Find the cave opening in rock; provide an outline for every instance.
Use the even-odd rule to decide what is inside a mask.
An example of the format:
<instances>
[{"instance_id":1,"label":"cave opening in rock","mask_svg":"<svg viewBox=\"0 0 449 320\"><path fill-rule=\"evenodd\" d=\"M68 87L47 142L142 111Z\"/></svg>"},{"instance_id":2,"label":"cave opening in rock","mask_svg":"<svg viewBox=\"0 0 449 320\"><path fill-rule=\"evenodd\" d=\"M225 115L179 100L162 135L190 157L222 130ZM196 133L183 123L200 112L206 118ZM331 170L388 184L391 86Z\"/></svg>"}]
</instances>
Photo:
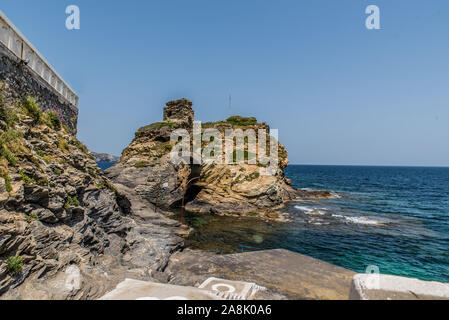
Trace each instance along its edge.
<instances>
[{"instance_id":1,"label":"cave opening in rock","mask_svg":"<svg viewBox=\"0 0 449 320\"><path fill-rule=\"evenodd\" d=\"M197 164L193 164L191 167L191 173L189 177L189 181L191 181L187 187L187 189L185 193L185 201L184 203L186 204L191 201L193 201L202 189L202 187L196 184L198 183L200 179L202 166Z\"/></svg>"},{"instance_id":2,"label":"cave opening in rock","mask_svg":"<svg viewBox=\"0 0 449 320\"><path fill-rule=\"evenodd\" d=\"M201 186L195 185L195 182L194 182L190 184L185 194L185 204L194 200L199 193L201 192L202 188Z\"/></svg>"},{"instance_id":3,"label":"cave opening in rock","mask_svg":"<svg viewBox=\"0 0 449 320\"><path fill-rule=\"evenodd\" d=\"M189 176L188 181L190 181L189 185L188 185L184 195L184 205L185 205L189 202L193 201L196 197L201 191L203 187L197 184L200 179L201 173L201 165L193 164L191 167L191 172ZM171 205L172 208L181 208L182 204L182 198Z\"/></svg>"}]
</instances>

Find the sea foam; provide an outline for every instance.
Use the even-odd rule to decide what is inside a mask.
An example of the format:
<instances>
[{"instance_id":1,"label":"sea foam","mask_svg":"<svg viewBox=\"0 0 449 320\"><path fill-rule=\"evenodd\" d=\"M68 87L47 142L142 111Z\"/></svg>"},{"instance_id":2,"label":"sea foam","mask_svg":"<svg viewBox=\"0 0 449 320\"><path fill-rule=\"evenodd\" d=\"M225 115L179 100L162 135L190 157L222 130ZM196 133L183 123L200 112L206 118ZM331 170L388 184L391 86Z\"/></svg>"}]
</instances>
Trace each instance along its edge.
<instances>
[{"instance_id":1,"label":"sea foam","mask_svg":"<svg viewBox=\"0 0 449 320\"><path fill-rule=\"evenodd\" d=\"M305 214L310 215L325 215L326 213L325 211L314 208L303 206L295 206L295 208L304 212Z\"/></svg>"},{"instance_id":2,"label":"sea foam","mask_svg":"<svg viewBox=\"0 0 449 320\"><path fill-rule=\"evenodd\" d=\"M370 225L382 225L383 223L379 221L365 217L344 217L345 220L351 223L357 224Z\"/></svg>"}]
</instances>

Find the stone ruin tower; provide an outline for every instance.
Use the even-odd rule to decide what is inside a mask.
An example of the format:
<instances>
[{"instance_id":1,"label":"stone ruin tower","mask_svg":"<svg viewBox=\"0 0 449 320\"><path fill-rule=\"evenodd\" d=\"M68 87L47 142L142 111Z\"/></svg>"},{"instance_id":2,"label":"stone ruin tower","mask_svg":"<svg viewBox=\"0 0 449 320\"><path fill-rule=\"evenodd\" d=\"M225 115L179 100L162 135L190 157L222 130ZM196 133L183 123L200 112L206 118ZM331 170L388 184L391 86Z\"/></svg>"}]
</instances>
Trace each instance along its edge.
<instances>
[{"instance_id":1,"label":"stone ruin tower","mask_svg":"<svg viewBox=\"0 0 449 320\"><path fill-rule=\"evenodd\" d=\"M193 103L183 97L182 99L171 101L167 103L165 109L164 107L164 112L163 121L166 122L176 123L178 125L175 127L182 127L188 129L193 128L194 116L194 112L192 108Z\"/></svg>"}]
</instances>

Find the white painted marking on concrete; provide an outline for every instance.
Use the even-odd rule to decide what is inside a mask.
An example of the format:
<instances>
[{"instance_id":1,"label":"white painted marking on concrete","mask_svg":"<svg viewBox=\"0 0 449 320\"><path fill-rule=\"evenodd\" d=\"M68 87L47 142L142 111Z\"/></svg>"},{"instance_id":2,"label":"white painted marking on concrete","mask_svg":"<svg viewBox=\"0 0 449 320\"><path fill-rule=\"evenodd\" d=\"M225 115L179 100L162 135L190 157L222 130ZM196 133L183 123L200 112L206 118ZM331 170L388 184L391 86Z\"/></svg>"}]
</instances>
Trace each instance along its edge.
<instances>
[{"instance_id":1,"label":"white painted marking on concrete","mask_svg":"<svg viewBox=\"0 0 449 320\"><path fill-rule=\"evenodd\" d=\"M212 288L213 291L223 292L227 292L231 293L235 292L236 288L232 286L227 284L219 283L212 286ZM229 290L225 291L219 289L220 287L224 287L228 289Z\"/></svg>"},{"instance_id":2,"label":"white painted marking on concrete","mask_svg":"<svg viewBox=\"0 0 449 320\"><path fill-rule=\"evenodd\" d=\"M251 299L257 292L262 290L266 290L266 288L253 283L246 282L242 281L235 281L217 278L210 277L197 288L207 290L225 299L238 300L244 300ZM217 288L222 287L223 286L230 288L232 287L235 290L222 291Z\"/></svg>"}]
</instances>

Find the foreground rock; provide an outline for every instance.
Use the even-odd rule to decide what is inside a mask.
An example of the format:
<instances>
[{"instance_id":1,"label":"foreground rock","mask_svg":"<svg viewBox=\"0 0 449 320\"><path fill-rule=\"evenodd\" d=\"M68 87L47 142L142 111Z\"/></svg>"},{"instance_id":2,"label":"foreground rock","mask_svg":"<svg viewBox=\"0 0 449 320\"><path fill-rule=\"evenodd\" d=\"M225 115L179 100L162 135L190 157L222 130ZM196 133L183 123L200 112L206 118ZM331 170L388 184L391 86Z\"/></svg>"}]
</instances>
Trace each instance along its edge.
<instances>
[{"instance_id":1,"label":"foreground rock","mask_svg":"<svg viewBox=\"0 0 449 320\"><path fill-rule=\"evenodd\" d=\"M50 112L42 112L33 99L27 97L19 104L14 104L8 96L8 88L3 87L0 102L0 139L1 145L0 174L0 298L5 299L93 299L101 296L127 277L150 280L158 276L165 267L171 254L183 246L183 238L177 235L184 232L177 222L167 219L163 214L149 210L128 198L103 175L87 148L65 129L56 115Z\"/></svg>"},{"instance_id":2,"label":"foreground rock","mask_svg":"<svg viewBox=\"0 0 449 320\"><path fill-rule=\"evenodd\" d=\"M170 141L170 136L174 129L186 129L189 133L193 132L194 113L191 102L185 99L168 102L165 108L163 122L155 123L139 129L136 133L134 141L123 152L120 162L106 171L107 175L116 185L120 185L134 193L154 207L161 207L167 210L175 207L179 207L184 196L187 204L186 209L194 212L236 215L243 215L273 219L281 218L279 210L287 201L297 198L297 191L290 186L290 182L285 176L283 171L288 164L287 153L283 145L279 144L279 163L273 175L260 175L261 170L264 166L260 164L250 165L246 163L236 164L204 164L200 166L182 163L178 165L173 164L170 158L170 152L174 146ZM253 118L246 118L235 116L227 120L214 123L205 123L202 127L203 131L212 128L217 129L223 136L226 129L253 129L257 133L259 128L269 130L268 124L259 123ZM207 143L201 147L207 147Z\"/></svg>"},{"instance_id":3,"label":"foreground rock","mask_svg":"<svg viewBox=\"0 0 449 320\"><path fill-rule=\"evenodd\" d=\"M185 286L179 286L168 284L164 284L147 281L140 281L132 279L127 279L119 284L114 290L101 297L100 300L254 300L263 297L267 297L266 288L259 286L254 283L250 283L242 281L235 281L211 277L197 287Z\"/></svg>"},{"instance_id":4,"label":"foreground rock","mask_svg":"<svg viewBox=\"0 0 449 320\"><path fill-rule=\"evenodd\" d=\"M330 300L345 300L349 299L352 278L356 273L343 268L309 257L285 250L272 250L225 255L217 255L213 253L189 250L177 253L172 256L165 272L169 274L171 284L186 286L198 286L211 276L240 281L253 282L260 286L266 287L268 289L259 293L257 299L307 299Z\"/></svg>"}]
</instances>

